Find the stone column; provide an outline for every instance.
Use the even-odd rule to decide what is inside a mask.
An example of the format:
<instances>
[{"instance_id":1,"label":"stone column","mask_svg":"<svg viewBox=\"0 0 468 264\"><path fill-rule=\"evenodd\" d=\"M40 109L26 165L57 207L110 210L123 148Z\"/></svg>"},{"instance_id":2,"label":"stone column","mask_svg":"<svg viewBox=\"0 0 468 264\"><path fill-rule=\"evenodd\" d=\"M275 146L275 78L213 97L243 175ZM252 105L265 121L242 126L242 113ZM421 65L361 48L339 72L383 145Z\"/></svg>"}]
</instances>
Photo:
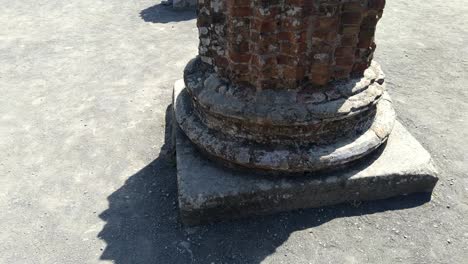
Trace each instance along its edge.
<instances>
[{"instance_id":1,"label":"stone column","mask_svg":"<svg viewBox=\"0 0 468 264\"><path fill-rule=\"evenodd\" d=\"M372 59L376 46L374 40L375 27L382 14L386 0L199 0L198 23L200 41L199 55L188 64L184 72L184 81L177 81L174 90L174 112L178 124L175 128L178 192L180 215L183 222L190 225L216 220L271 213L302 208L318 207L346 202L382 199L415 192L431 192L438 180L436 171L429 154L395 119L395 113L385 87L384 75L379 65Z\"/></svg>"},{"instance_id":2,"label":"stone column","mask_svg":"<svg viewBox=\"0 0 468 264\"><path fill-rule=\"evenodd\" d=\"M312 171L337 167L365 156L385 142L393 128L395 116L391 101L385 91L384 75L379 65L372 60L376 46L374 40L375 27L383 12L385 0L277 0L273 1L253 0L199 0L198 23L200 41L198 57L190 62L184 72L186 91L184 108L176 114L179 125L191 141L210 157L228 164L261 170L291 173Z\"/></svg>"}]
</instances>

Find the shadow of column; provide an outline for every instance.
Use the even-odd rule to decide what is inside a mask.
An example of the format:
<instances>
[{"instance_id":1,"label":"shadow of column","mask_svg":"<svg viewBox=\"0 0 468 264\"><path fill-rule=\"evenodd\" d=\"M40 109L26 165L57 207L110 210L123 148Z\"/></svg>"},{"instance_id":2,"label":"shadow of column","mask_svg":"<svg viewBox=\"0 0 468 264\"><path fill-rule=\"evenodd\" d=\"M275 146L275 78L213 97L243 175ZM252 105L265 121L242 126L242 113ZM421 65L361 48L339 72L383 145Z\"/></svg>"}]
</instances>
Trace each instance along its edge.
<instances>
[{"instance_id":1,"label":"shadow of column","mask_svg":"<svg viewBox=\"0 0 468 264\"><path fill-rule=\"evenodd\" d=\"M196 11L193 9L173 9L172 7L160 4L157 4L153 6L145 9L140 12L140 16L145 22L158 23L165 23L186 21L196 19Z\"/></svg>"},{"instance_id":2,"label":"shadow of column","mask_svg":"<svg viewBox=\"0 0 468 264\"><path fill-rule=\"evenodd\" d=\"M178 217L177 198L176 165L174 159L173 144L171 138L171 105L166 109L166 120L165 143L158 158L135 174L129 177L123 186L108 197L109 208L98 216L106 222L98 237L106 242L107 246L101 256L102 260L113 260L116 264L156 263L259 263L272 253L287 240L292 232L319 226L333 219L415 207L430 201L430 194L417 194L355 205L346 204L318 209L310 209L221 223L189 228L182 227Z\"/></svg>"}]
</instances>

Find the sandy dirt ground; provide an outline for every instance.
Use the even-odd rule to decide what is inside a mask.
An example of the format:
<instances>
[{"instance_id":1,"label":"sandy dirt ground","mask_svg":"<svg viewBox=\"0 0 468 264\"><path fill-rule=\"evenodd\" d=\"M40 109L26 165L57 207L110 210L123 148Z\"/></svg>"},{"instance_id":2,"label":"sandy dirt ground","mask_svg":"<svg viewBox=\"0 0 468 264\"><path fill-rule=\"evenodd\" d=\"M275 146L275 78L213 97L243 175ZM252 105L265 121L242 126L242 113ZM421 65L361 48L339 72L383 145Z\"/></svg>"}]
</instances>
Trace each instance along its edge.
<instances>
[{"instance_id":1,"label":"sandy dirt ground","mask_svg":"<svg viewBox=\"0 0 468 264\"><path fill-rule=\"evenodd\" d=\"M467 263L468 257L468 26L468 6L465 0L442 0L422 1L389 0L377 34L378 48L376 58L386 72L389 91L393 98L400 120L432 154L441 171L439 183L431 199L426 195L414 195L379 201L300 211L191 228L181 226L177 213L175 169L166 127L171 120L166 118L174 81L180 78L185 64L196 55L198 43L195 16L193 11L174 12L149 0L78 0L70 1L48 0L0 0L0 264L41 263L401 263Z\"/></svg>"}]
</instances>

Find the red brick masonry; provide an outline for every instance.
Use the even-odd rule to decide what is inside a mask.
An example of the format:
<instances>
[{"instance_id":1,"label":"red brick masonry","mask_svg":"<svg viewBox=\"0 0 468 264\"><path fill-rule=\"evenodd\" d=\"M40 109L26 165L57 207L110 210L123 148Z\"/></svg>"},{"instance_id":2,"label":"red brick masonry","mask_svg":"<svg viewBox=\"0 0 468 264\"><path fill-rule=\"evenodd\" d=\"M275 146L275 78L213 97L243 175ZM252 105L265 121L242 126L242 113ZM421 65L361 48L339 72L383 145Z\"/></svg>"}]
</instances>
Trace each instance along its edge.
<instances>
[{"instance_id":1,"label":"red brick masonry","mask_svg":"<svg viewBox=\"0 0 468 264\"><path fill-rule=\"evenodd\" d=\"M294 89L299 86L308 85L313 87L326 85L329 81L349 78L352 75L361 75L369 66L375 50L374 35L377 22L382 16L385 0L199 0L199 11L198 25L200 33L200 43L199 52L203 61L213 65L218 73L236 83L248 84L260 89Z\"/></svg>"}]
</instances>

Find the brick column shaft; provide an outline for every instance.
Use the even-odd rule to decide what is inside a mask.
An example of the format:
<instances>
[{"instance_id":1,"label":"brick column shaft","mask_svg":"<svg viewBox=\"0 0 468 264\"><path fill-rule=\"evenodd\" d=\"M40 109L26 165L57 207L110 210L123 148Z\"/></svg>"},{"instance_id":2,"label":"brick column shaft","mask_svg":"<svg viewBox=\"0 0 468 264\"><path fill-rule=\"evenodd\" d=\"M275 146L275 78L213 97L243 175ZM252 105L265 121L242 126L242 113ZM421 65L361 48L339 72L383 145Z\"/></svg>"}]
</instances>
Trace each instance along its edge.
<instances>
[{"instance_id":1,"label":"brick column shaft","mask_svg":"<svg viewBox=\"0 0 468 264\"><path fill-rule=\"evenodd\" d=\"M376 25L382 14L386 0L275 0L271 1L253 0L200 0L198 26L200 30L200 43L199 52L203 61L215 65L216 72L234 82L250 84L258 89L293 89L300 85L322 86L333 80L346 79L353 75L361 75L370 65L375 48L374 37Z\"/></svg>"}]
</instances>

